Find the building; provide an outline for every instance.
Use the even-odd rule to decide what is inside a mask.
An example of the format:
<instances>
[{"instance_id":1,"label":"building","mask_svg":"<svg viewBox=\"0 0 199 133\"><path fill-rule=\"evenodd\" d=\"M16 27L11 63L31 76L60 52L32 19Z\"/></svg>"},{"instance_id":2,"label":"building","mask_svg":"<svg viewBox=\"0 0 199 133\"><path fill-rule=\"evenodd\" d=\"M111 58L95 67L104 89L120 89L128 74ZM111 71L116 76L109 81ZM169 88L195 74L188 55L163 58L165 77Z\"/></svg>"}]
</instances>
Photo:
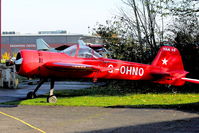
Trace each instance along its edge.
<instances>
[{"instance_id":1,"label":"building","mask_svg":"<svg viewBox=\"0 0 199 133\"><path fill-rule=\"evenodd\" d=\"M57 47L63 45L68 45L68 46L72 45L77 44L77 40L81 39L85 41L86 43L90 43L94 45L102 45L102 40L101 42L100 38L93 36L77 34L75 35L71 35L65 34L67 33L63 31L59 34L56 32L53 34L46 31L41 31L43 32L39 32L39 34L31 35L33 34L27 34L23 35L17 34L3 34L2 37L2 42L1 51L2 57L3 59L5 55L11 56L11 57L15 55L19 50L24 49L36 49L36 39L42 38L45 41L52 47Z\"/></svg>"}]
</instances>

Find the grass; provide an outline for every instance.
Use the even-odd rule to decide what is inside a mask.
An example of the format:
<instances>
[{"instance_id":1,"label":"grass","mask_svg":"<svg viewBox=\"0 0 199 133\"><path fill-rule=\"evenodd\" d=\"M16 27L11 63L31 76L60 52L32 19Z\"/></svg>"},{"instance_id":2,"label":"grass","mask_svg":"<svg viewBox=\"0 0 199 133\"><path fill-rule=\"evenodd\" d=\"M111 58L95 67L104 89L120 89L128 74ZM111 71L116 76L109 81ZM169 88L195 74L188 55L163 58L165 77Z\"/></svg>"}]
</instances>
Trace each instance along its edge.
<instances>
[{"instance_id":1,"label":"grass","mask_svg":"<svg viewBox=\"0 0 199 133\"><path fill-rule=\"evenodd\" d=\"M171 108L176 108L181 107L186 105L187 108L192 107L192 104L194 104L194 107L199 107L199 94L190 93L186 94L175 94L171 93L153 94L119 94L119 95L112 91L101 89L96 90L91 88L92 89L76 90L72 90L58 91L54 94L56 95L58 99L57 103L51 104L53 103L47 103L46 100L46 96L48 95L41 96L35 99L26 100L10 102L3 104L16 105L42 105L63 106L90 106L107 107L121 106L140 107L144 107Z\"/></svg>"}]
</instances>

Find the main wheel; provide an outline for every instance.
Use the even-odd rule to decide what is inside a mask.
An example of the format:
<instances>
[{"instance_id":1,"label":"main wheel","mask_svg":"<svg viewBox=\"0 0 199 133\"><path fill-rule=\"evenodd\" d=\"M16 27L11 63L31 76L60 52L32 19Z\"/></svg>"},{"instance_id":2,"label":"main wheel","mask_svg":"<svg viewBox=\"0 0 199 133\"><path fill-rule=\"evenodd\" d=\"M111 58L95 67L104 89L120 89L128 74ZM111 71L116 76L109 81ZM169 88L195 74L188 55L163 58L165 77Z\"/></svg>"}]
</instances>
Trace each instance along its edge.
<instances>
[{"instance_id":1,"label":"main wheel","mask_svg":"<svg viewBox=\"0 0 199 133\"><path fill-rule=\"evenodd\" d=\"M33 99L37 97L35 93L31 91L32 92L27 93L27 99Z\"/></svg>"},{"instance_id":2,"label":"main wheel","mask_svg":"<svg viewBox=\"0 0 199 133\"><path fill-rule=\"evenodd\" d=\"M57 100L56 96L52 95L53 96L48 96L47 98L47 102L50 103L56 103L57 101Z\"/></svg>"}]
</instances>

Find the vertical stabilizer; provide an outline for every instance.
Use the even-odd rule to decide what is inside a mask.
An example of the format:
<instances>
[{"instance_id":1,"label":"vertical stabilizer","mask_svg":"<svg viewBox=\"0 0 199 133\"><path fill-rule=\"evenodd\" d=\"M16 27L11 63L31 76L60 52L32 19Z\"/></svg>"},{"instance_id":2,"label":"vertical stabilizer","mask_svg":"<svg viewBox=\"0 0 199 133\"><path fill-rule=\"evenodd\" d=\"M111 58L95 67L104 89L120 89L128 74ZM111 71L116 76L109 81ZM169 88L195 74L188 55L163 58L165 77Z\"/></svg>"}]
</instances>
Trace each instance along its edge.
<instances>
[{"instance_id":1,"label":"vertical stabilizer","mask_svg":"<svg viewBox=\"0 0 199 133\"><path fill-rule=\"evenodd\" d=\"M37 50L49 50L51 47L42 39L37 39L36 42Z\"/></svg>"},{"instance_id":2,"label":"vertical stabilizer","mask_svg":"<svg viewBox=\"0 0 199 133\"><path fill-rule=\"evenodd\" d=\"M167 71L184 71L184 68L182 60L180 53L177 48L169 46L164 46L159 49L161 50L159 50L157 55L152 63L153 66L157 66L163 68Z\"/></svg>"}]
</instances>

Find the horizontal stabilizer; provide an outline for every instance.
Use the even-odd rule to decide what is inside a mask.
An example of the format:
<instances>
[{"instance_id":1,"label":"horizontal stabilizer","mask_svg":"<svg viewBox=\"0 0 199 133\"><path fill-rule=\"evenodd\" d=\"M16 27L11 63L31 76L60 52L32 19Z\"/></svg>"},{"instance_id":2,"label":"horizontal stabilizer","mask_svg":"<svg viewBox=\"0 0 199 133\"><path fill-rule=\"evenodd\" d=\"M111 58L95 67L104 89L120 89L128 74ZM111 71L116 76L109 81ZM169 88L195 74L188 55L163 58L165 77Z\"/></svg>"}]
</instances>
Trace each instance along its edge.
<instances>
[{"instance_id":1,"label":"horizontal stabilizer","mask_svg":"<svg viewBox=\"0 0 199 133\"><path fill-rule=\"evenodd\" d=\"M193 83L198 84L199 84L199 80L197 79L185 78L181 78L182 80Z\"/></svg>"}]
</instances>

